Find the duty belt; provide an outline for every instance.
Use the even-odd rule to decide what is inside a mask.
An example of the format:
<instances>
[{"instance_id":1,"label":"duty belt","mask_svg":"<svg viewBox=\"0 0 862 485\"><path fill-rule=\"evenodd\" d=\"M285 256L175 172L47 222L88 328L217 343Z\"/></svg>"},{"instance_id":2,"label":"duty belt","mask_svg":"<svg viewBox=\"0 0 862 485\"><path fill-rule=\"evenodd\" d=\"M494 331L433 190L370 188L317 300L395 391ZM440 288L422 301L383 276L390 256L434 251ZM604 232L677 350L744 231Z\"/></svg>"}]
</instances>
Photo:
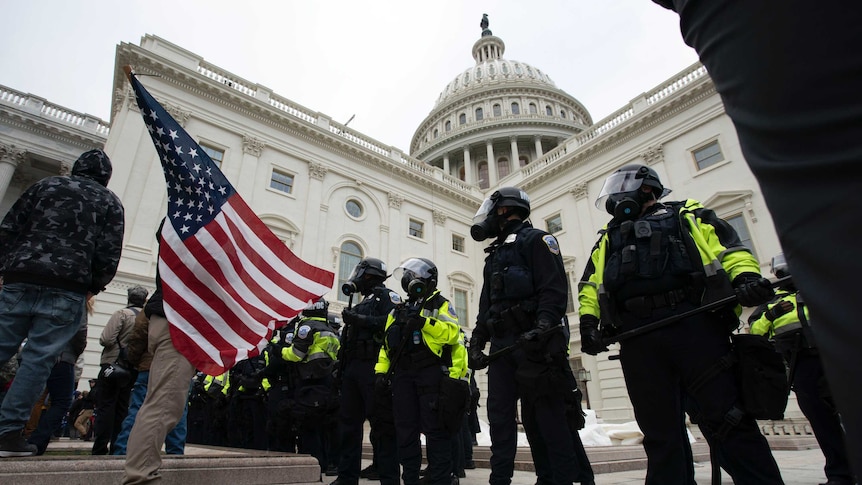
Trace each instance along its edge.
<instances>
[{"instance_id":1,"label":"duty belt","mask_svg":"<svg viewBox=\"0 0 862 485\"><path fill-rule=\"evenodd\" d=\"M652 310L667 307L675 307L679 304L687 301L687 292L683 289L677 289L666 292L629 298L623 302L623 307L628 311L642 317L647 317L651 315Z\"/></svg>"}]
</instances>

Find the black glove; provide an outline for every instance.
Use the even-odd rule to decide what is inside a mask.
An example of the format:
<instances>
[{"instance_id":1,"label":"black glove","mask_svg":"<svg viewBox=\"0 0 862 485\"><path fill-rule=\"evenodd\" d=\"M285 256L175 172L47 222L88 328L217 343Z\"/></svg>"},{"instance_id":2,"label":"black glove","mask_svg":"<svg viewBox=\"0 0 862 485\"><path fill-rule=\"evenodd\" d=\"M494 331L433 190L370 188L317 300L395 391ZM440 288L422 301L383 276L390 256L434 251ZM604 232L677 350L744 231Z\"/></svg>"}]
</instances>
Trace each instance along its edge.
<instances>
[{"instance_id":1,"label":"black glove","mask_svg":"<svg viewBox=\"0 0 862 485\"><path fill-rule=\"evenodd\" d=\"M376 375L374 387L376 393L381 394L389 392L390 390L391 383L389 379L386 374L380 373Z\"/></svg>"},{"instance_id":2,"label":"black glove","mask_svg":"<svg viewBox=\"0 0 862 485\"><path fill-rule=\"evenodd\" d=\"M361 315L351 309L343 309L342 312L342 320L345 325L352 325L357 324L361 316Z\"/></svg>"},{"instance_id":3,"label":"black glove","mask_svg":"<svg viewBox=\"0 0 862 485\"><path fill-rule=\"evenodd\" d=\"M580 316L581 351L590 355L595 355L610 350L602 342L602 338L599 329L599 320L595 316L586 314Z\"/></svg>"},{"instance_id":4,"label":"black glove","mask_svg":"<svg viewBox=\"0 0 862 485\"><path fill-rule=\"evenodd\" d=\"M484 347L486 342L474 340L470 344L468 351L468 367L473 370L480 370L488 367L489 363L488 356L483 353Z\"/></svg>"},{"instance_id":5,"label":"black glove","mask_svg":"<svg viewBox=\"0 0 862 485\"><path fill-rule=\"evenodd\" d=\"M541 336L546 335L552 329L556 327L563 328L558 324L554 324L553 322L546 320L539 320L534 328L522 334L521 338L527 341L533 341L537 339Z\"/></svg>"},{"instance_id":6,"label":"black glove","mask_svg":"<svg viewBox=\"0 0 862 485\"><path fill-rule=\"evenodd\" d=\"M770 321L773 321L779 317L793 310L794 306L790 301L786 300L782 300L768 309L765 313L766 318Z\"/></svg>"},{"instance_id":7,"label":"black glove","mask_svg":"<svg viewBox=\"0 0 862 485\"><path fill-rule=\"evenodd\" d=\"M740 305L748 307L754 307L768 302L774 298L774 292L768 279L762 277L755 273L743 273L735 278L733 284L738 301Z\"/></svg>"},{"instance_id":8,"label":"black glove","mask_svg":"<svg viewBox=\"0 0 862 485\"><path fill-rule=\"evenodd\" d=\"M406 323L406 330L410 333L415 332L413 331L421 330L424 326L426 322L426 318L422 317L418 315L413 316L409 317Z\"/></svg>"}]
</instances>

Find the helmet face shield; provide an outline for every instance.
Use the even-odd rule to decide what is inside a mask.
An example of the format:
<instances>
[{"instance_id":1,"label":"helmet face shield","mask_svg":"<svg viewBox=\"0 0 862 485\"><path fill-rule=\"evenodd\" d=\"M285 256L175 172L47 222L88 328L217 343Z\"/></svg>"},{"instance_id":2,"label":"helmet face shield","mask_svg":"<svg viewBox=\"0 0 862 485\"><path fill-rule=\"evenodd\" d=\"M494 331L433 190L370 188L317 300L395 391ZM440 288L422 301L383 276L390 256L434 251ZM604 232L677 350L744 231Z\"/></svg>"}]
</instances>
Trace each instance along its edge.
<instances>
[{"instance_id":1,"label":"helmet face shield","mask_svg":"<svg viewBox=\"0 0 862 485\"><path fill-rule=\"evenodd\" d=\"M498 199L492 196L485 199L477 211L473 218L473 223L478 224L484 221L494 208Z\"/></svg>"},{"instance_id":2,"label":"helmet face shield","mask_svg":"<svg viewBox=\"0 0 862 485\"><path fill-rule=\"evenodd\" d=\"M613 195L623 193L637 191L643 185L644 179L637 177L637 171L627 171L623 172L617 172L610 175L605 181L598 197L595 203L596 208L603 209L608 198Z\"/></svg>"},{"instance_id":3,"label":"helmet face shield","mask_svg":"<svg viewBox=\"0 0 862 485\"><path fill-rule=\"evenodd\" d=\"M400 281L406 272L412 273L415 277L425 279L430 279L437 275L431 272L436 269L436 267L418 258L412 258L407 260L393 272L393 278Z\"/></svg>"},{"instance_id":4,"label":"helmet face shield","mask_svg":"<svg viewBox=\"0 0 862 485\"><path fill-rule=\"evenodd\" d=\"M401 282L402 288L408 293L408 300L413 301L424 298L436 288L437 278L437 267L432 263L422 258L412 258L407 260L393 272L393 276Z\"/></svg>"}]
</instances>

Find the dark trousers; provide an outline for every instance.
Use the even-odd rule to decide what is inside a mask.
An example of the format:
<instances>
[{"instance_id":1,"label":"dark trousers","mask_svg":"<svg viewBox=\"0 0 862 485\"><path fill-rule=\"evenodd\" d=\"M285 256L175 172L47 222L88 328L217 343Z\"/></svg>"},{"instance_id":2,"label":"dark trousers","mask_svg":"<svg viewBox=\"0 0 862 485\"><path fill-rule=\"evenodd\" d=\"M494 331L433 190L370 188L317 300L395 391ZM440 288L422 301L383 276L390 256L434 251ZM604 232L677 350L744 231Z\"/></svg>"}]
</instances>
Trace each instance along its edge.
<instances>
[{"instance_id":1,"label":"dark trousers","mask_svg":"<svg viewBox=\"0 0 862 485\"><path fill-rule=\"evenodd\" d=\"M797 358L793 383L799 406L811 425L816 439L825 457L825 464L824 471L827 478L838 483L850 485L854 482L845 445L843 432L840 419L834 408L824 397L824 378L822 365L818 356L814 355L801 355Z\"/></svg>"},{"instance_id":2,"label":"dark trousers","mask_svg":"<svg viewBox=\"0 0 862 485\"><path fill-rule=\"evenodd\" d=\"M42 455L45 451L53 433L60 427L64 417L71 406L74 392L74 364L63 362L59 362L53 367L46 383L46 389L50 397L51 404L49 409L42 413L37 427L28 440L32 444L37 445L37 454ZM69 419L73 421L74 417Z\"/></svg>"},{"instance_id":3,"label":"dark trousers","mask_svg":"<svg viewBox=\"0 0 862 485\"><path fill-rule=\"evenodd\" d=\"M645 484L687 483L690 478L690 449L682 425L684 419L683 392L687 393L701 411L700 423L714 430L720 429L728 412L735 406L740 406L735 378L730 370L722 372L696 389L691 388L692 383L722 357L730 352L730 343L725 324L709 315L702 314L622 342L620 352L622 368L637 422L644 435L643 445L648 458ZM727 463L728 470L737 485L783 484L779 470L766 441L754 419L746 415L738 425L729 428L721 443L723 462Z\"/></svg>"},{"instance_id":4,"label":"dark trousers","mask_svg":"<svg viewBox=\"0 0 862 485\"><path fill-rule=\"evenodd\" d=\"M338 479L348 484L358 483L361 466L361 461L363 434L363 427L365 420L370 418L374 408L374 362L370 360L366 361L356 359L349 361L349 365L343 371L341 390L341 402L338 425L341 445L341 456L338 465Z\"/></svg>"},{"instance_id":5,"label":"dark trousers","mask_svg":"<svg viewBox=\"0 0 862 485\"><path fill-rule=\"evenodd\" d=\"M590 482L593 478L593 473L581 441L576 431L572 432L566 423L564 395L552 393L536 397L524 396L521 401L522 413L522 422L529 442L537 476L537 482L541 485L561 485L576 482Z\"/></svg>"},{"instance_id":6,"label":"dark trousers","mask_svg":"<svg viewBox=\"0 0 862 485\"><path fill-rule=\"evenodd\" d=\"M488 386L487 409L491 441L490 474L489 481L490 485L509 485L513 476L515 459L517 448L517 412L518 390L515 378L517 367L516 355L523 359L522 351L517 351L492 362L488 368ZM514 337L491 340L490 354L495 352L514 343Z\"/></svg>"},{"instance_id":7,"label":"dark trousers","mask_svg":"<svg viewBox=\"0 0 862 485\"><path fill-rule=\"evenodd\" d=\"M128 411L130 394L135 375L130 382L120 385L110 380L100 377L98 383L99 389L96 395L95 406L95 423L94 442L92 450L92 455L104 455L113 453L113 447Z\"/></svg>"},{"instance_id":8,"label":"dark trousers","mask_svg":"<svg viewBox=\"0 0 862 485\"><path fill-rule=\"evenodd\" d=\"M452 467L451 458L451 436L443 429L436 411L436 403L443 371L439 365L433 365L423 368L406 370L395 369L392 380L393 408L399 461L403 469L402 480L405 485L418 485L422 456L420 441L420 433L425 435L426 442L427 476L430 485L450 485Z\"/></svg>"},{"instance_id":9,"label":"dark trousers","mask_svg":"<svg viewBox=\"0 0 862 485\"><path fill-rule=\"evenodd\" d=\"M858 322L858 279L862 271L862 260L857 254L862 235L862 214L853 203L862 193L862 43L862 4L856 0L821 2L806 0L778 0L753 2L741 0L675 0L684 41L698 52L724 102L726 112L734 123L744 156L759 183L794 279L810 307L813 327L825 371L846 431L848 455L858 477L862 472L862 395L857 388L862 379L862 326Z\"/></svg>"},{"instance_id":10,"label":"dark trousers","mask_svg":"<svg viewBox=\"0 0 862 485\"><path fill-rule=\"evenodd\" d=\"M239 392L232 397L231 402L228 421L228 433L230 446L249 449L267 450L267 435L266 430L267 418L266 409L263 398L253 393L243 393Z\"/></svg>"},{"instance_id":11,"label":"dark trousers","mask_svg":"<svg viewBox=\"0 0 862 485\"><path fill-rule=\"evenodd\" d=\"M292 397L286 380L271 380L272 386L268 392L267 409L267 430L269 434L269 450L294 453L297 451L296 434L292 417L290 411L290 401Z\"/></svg>"}]
</instances>

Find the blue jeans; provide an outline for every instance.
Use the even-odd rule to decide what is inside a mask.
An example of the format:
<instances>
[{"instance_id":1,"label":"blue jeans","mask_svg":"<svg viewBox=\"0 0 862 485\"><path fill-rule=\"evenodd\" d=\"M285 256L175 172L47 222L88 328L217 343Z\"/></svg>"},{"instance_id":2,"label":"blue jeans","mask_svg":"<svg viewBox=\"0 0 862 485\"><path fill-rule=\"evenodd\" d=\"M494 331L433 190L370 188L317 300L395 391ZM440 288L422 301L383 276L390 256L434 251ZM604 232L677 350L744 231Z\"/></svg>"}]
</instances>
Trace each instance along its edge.
<instances>
[{"instance_id":1,"label":"blue jeans","mask_svg":"<svg viewBox=\"0 0 862 485\"><path fill-rule=\"evenodd\" d=\"M147 392L149 375L149 371L139 371L131 392L129 403L128 413L122 424L122 427L113 447L113 455L126 455L126 450L127 442L138 411L143 403ZM181 419L175 427L166 435L165 442L165 450L167 454L181 455L184 454L184 449L187 433L187 417L188 407L186 404L186 408Z\"/></svg>"},{"instance_id":2,"label":"blue jeans","mask_svg":"<svg viewBox=\"0 0 862 485\"><path fill-rule=\"evenodd\" d=\"M19 370L0 408L0 435L22 430L30 416L33 405L41 394L56 359L79 328L84 309L86 295L56 288L24 283L9 283L0 288L0 361L5 361L14 356L25 337L29 341L23 348Z\"/></svg>"}]
</instances>

